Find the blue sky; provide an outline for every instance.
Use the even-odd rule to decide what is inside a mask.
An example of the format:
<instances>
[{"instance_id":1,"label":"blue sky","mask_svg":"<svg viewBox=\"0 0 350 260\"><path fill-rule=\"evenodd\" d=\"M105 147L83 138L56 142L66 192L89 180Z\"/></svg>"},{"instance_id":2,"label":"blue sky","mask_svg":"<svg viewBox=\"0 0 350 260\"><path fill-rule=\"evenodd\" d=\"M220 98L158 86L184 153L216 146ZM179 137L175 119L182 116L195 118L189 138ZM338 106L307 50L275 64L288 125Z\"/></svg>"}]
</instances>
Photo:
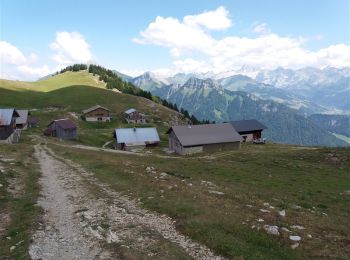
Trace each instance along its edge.
<instances>
[{"instance_id":1,"label":"blue sky","mask_svg":"<svg viewBox=\"0 0 350 260\"><path fill-rule=\"evenodd\" d=\"M174 71L202 72L206 70L211 70L216 72L245 65L269 68L280 66L295 68L306 66L345 66L350 64L349 41L349 0L306 0L280 1L276 0L220 1L158 1L154 0L144 1L96 1L88 0L82 1L2 0L0 4L0 33L1 77L32 79L71 62L95 62L111 68L135 74L142 71L151 70L167 73ZM77 48L69 49L69 41ZM162 18L156 22L158 16Z\"/></svg>"}]
</instances>

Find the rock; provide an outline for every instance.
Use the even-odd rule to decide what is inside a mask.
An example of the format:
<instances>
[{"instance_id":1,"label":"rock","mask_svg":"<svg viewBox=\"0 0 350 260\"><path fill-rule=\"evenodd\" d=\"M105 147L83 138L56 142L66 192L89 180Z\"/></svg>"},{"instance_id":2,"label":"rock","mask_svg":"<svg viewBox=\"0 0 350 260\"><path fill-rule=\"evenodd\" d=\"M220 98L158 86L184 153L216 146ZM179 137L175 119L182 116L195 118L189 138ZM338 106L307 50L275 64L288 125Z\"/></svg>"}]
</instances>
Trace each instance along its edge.
<instances>
[{"instance_id":1,"label":"rock","mask_svg":"<svg viewBox=\"0 0 350 260\"><path fill-rule=\"evenodd\" d=\"M300 241L301 239L301 237L299 236L289 236L289 239L293 241Z\"/></svg>"},{"instance_id":2,"label":"rock","mask_svg":"<svg viewBox=\"0 0 350 260\"><path fill-rule=\"evenodd\" d=\"M287 216L286 215L286 211L285 210L281 210L280 212L279 210L279 215L283 217Z\"/></svg>"},{"instance_id":3,"label":"rock","mask_svg":"<svg viewBox=\"0 0 350 260\"><path fill-rule=\"evenodd\" d=\"M163 172L161 174L160 172L160 177L159 178L163 179L168 177L169 175L167 173Z\"/></svg>"},{"instance_id":4,"label":"rock","mask_svg":"<svg viewBox=\"0 0 350 260\"><path fill-rule=\"evenodd\" d=\"M193 184L191 183L189 183L188 186L193 186Z\"/></svg>"},{"instance_id":5,"label":"rock","mask_svg":"<svg viewBox=\"0 0 350 260\"><path fill-rule=\"evenodd\" d=\"M15 246L11 246L10 249L10 251L12 251L17 247Z\"/></svg>"},{"instance_id":6,"label":"rock","mask_svg":"<svg viewBox=\"0 0 350 260\"><path fill-rule=\"evenodd\" d=\"M212 194L220 195L224 195L224 193L219 191L214 191L210 190L209 193Z\"/></svg>"},{"instance_id":7,"label":"rock","mask_svg":"<svg viewBox=\"0 0 350 260\"><path fill-rule=\"evenodd\" d=\"M260 209L261 212L265 213L269 213L271 211L264 209Z\"/></svg>"},{"instance_id":8,"label":"rock","mask_svg":"<svg viewBox=\"0 0 350 260\"><path fill-rule=\"evenodd\" d=\"M308 239L309 238L312 238L312 235L311 234L307 234Z\"/></svg>"},{"instance_id":9,"label":"rock","mask_svg":"<svg viewBox=\"0 0 350 260\"><path fill-rule=\"evenodd\" d=\"M259 222L264 222L264 219L260 218L255 221Z\"/></svg>"},{"instance_id":10,"label":"rock","mask_svg":"<svg viewBox=\"0 0 350 260\"><path fill-rule=\"evenodd\" d=\"M155 168L150 166L149 166L147 167L146 168L146 172L150 172L154 171Z\"/></svg>"},{"instance_id":11,"label":"rock","mask_svg":"<svg viewBox=\"0 0 350 260\"><path fill-rule=\"evenodd\" d=\"M110 243L120 242L120 240L118 236L113 232L110 230L109 231L107 234L107 236L106 240L107 238L107 243L111 244Z\"/></svg>"},{"instance_id":12,"label":"rock","mask_svg":"<svg viewBox=\"0 0 350 260\"><path fill-rule=\"evenodd\" d=\"M3 184L0 184L0 188L3 187Z\"/></svg>"},{"instance_id":13,"label":"rock","mask_svg":"<svg viewBox=\"0 0 350 260\"><path fill-rule=\"evenodd\" d=\"M279 235L280 234L278 228L279 230L278 226L263 225L265 226L263 227L266 231L268 234L277 235Z\"/></svg>"},{"instance_id":14,"label":"rock","mask_svg":"<svg viewBox=\"0 0 350 260\"><path fill-rule=\"evenodd\" d=\"M266 207L270 206L270 204L268 203L264 203L262 204Z\"/></svg>"},{"instance_id":15,"label":"rock","mask_svg":"<svg viewBox=\"0 0 350 260\"><path fill-rule=\"evenodd\" d=\"M290 228L295 229L304 230L305 228L305 227L298 225L294 225L290 226Z\"/></svg>"},{"instance_id":16,"label":"rock","mask_svg":"<svg viewBox=\"0 0 350 260\"><path fill-rule=\"evenodd\" d=\"M291 246L292 249L296 249L299 245L299 243L296 243L292 245Z\"/></svg>"},{"instance_id":17,"label":"rock","mask_svg":"<svg viewBox=\"0 0 350 260\"><path fill-rule=\"evenodd\" d=\"M292 232L290 230L284 227L283 227L280 229L286 232Z\"/></svg>"},{"instance_id":18,"label":"rock","mask_svg":"<svg viewBox=\"0 0 350 260\"><path fill-rule=\"evenodd\" d=\"M6 238L7 240L11 240L11 237L7 236Z\"/></svg>"},{"instance_id":19,"label":"rock","mask_svg":"<svg viewBox=\"0 0 350 260\"><path fill-rule=\"evenodd\" d=\"M292 208L295 209L301 209L301 206L297 205L293 205Z\"/></svg>"},{"instance_id":20,"label":"rock","mask_svg":"<svg viewBox=\"0 0 350 260\"><path fill-rule=\"evenodd\" d=\"M253 206L249 204L245 205L250 208L254 207Z\"/></svg>"}]
</instances>

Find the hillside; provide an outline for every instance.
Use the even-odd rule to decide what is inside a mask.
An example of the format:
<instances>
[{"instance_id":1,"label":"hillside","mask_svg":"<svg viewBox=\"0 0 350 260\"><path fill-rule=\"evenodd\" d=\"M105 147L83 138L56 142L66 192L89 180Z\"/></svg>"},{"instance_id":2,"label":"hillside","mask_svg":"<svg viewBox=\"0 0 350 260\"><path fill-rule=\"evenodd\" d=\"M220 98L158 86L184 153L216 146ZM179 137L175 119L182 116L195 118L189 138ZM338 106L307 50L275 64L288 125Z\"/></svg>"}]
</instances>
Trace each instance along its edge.
<instances>
[{"instance_id":1,"label":"hillside","mask_svg":"<svg viewBox=\"0 0 350 260\"><path fill-rule=\"evenodd\" d=\"M268 128L264 133L264 136L273 141L280 143L307 145L336 146L345 146L348 144L321 128L312 121L299 114L298 111L294 110L283 104L269 100L259 98L249 93L240 91L230 91L225 89L215 81L208 79L204 80L192 77L182 86L172 85L158 89L154 94L166 99L180 107L190 111L199 119L206 119L218 121L225 121L245 119L257 119L264 123Z\"/></svg>"},{"instance_id":2,"label":"hillside","mask_svg":"<svg viewBox=\"0 0 350 260\"><path fill-rule=\"evenodd\" d=\"M79 140L84 143L100 146L105 142L111 140L113 128L124 125L122 117L122 113L129 108L135 108L149 116L154 125L159 126L160 135L164 136L167 127L171 124L182 120L183 116L175 111L147 99L106 89L104 83L99 81L97 77L84 71L79 72L67 72L36 82L24 82L18 81L0 80L0 96L5 98L0 98L0 107L14 107L18 109L28 109L35 110L31 113L40 118L40 131L52 120L61 117L72 117L79 125ZM98 104L104 106L111 110L113 119L111 123L105 124L88 124L78 120L71 116L71 112L79 114L82 110Z\"/></svg>"}]
</instances>

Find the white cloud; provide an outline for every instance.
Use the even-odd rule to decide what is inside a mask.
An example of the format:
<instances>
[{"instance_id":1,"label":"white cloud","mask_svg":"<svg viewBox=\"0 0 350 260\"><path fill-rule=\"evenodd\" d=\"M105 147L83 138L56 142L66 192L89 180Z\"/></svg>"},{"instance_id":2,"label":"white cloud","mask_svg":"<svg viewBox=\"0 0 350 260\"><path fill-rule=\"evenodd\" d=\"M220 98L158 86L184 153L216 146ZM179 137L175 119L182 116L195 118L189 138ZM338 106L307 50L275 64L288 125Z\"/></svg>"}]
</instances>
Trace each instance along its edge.
<instances>
[{"instance_id":1,"label":"white cloud","mask_svg":"<svg viewBox=\"0 0 350 260\"><path fill-rule=\"evenodd\" d=\"M261 23L263 24L259 24L254 27L253 32L259 34L267 34L271 32L270 28L268 27L266 23Z\"/></svg>"},{"instance_id":2,"label":"white cloud","mask_svg":"<svg viewBox=\"0 0 350 260\"><path fill-rule=\"evenodd\" d=\"M141 31L139 37L133 39L134 43L155 45L168 48L172 57L174 58L174 71L202 72L206 70L216 72L221 72L247 65L267 69L273 69L279 66L290 68L297 68L309 66L321 67L328 66L340 67L345 66L350 66L350 56L349 45L341 44L334 45L315 51L308 50L303 45L306 41L319 40L319 39L299 37L287 37L278 35L272 32L266 23L262 23L255 26L252 31L258 35L250 38L246 37L228 36L220 38L215 38L211 31L226 29L232 26L228 11L223 7L219 7L218 9L200 14L185 16L181 22L178 18L158 16L155 21L149 24L145 30Z\"/></svg>"},{"instance_id":3,"label":"white cloud","mask_svg":"<svg viewBox=\"0 0 350 260\"><path fill-rule=\"evenodd\" d=\"M220 7L213 11L208 11L197 15L193 15L185 16L183 20L183 23L189 26L195 27L199 26L203 26L210 30L222 30L227 29L232 26L232 22L228 16L229 14L228 9L227 11L225 7L221 6Z\"/></svg>"},{"instance_id":4,"label":"white cloud","mask_svg":"<svg viewBox=\"0 0 350 260\"><path fill-rule=\"evenodd\" d=\"M5 41L0 41L0 59L1 65L6 64L12 64L16 65L25 63L27 59L25 57L21 51L18 48L11 44Z\"/></svg>"},{"instance_id":5,"label":"white cloud","mask_svg":"<svg viewBox=\"0 0 350 260\"><path fill-rule=\"evenodd\" d=\"M87 63L92 60L92 55L89 44L87 43L85 39L80 33L76 32L69 32L63 31L65 32L57 32L55 41L50 44L51 49L57 52L51 58L58 63L63 64L69 64L79 62L83 63Z\"/></svg>"},{"instance_id":6,"label":"white cloud","mask_svg":"<svg viewBox=\"0 0 350 260\"><path fill-rule=\"evenodd\" d=\"M34 78L38 78L46 76L53 72L55 72L51 69L48 69L50 68L46 65L40 66L42 67L35 67L24 65L20 66L17 67L17 68L20 73L28 77Z\"/></svg>"}]
</instances>

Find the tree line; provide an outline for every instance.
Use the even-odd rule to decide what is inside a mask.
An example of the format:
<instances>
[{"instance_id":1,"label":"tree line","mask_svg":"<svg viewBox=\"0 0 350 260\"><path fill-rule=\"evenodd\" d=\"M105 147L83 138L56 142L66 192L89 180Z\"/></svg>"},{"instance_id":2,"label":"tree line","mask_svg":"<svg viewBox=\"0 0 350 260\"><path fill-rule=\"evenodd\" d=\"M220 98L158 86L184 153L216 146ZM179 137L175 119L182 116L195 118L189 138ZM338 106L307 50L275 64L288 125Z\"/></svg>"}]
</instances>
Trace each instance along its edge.
<instances>
[{"instance_id":1,"label":"tree line","mask_svg":"<svg viewBox=\"0 0 350 260\"><path fill-rule=\"evenodd\" d=\"M123 93L146 98L167 107L180 113L186 118L190 120L194 124L207 124L211 123L209 120L199 120L192 114L191 116L188 111L183 108L179 109L176 104L170 102L157 96L153 96L150 91L145 91L137 87L131 83L123 80L115 73L111 70L105 68L101 66L92 64L88 65L84 64L74 64L63 69L58 73L63 73L67 71L71 71L75 72L83 70L88 70L88 72L99 76L99 80L105 82L107 89L117 89ZM212 123L215 123L214 120Z\"/></svg>"}]
</instances>

